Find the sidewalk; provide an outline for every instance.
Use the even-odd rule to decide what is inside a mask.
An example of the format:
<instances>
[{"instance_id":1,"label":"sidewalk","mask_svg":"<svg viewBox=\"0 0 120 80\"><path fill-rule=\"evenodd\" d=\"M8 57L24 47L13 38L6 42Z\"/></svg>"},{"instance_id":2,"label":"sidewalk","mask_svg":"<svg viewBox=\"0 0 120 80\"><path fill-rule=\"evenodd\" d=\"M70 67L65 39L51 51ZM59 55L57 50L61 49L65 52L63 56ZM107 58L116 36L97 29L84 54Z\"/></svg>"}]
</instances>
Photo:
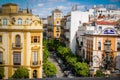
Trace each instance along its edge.
<instances>
[{"instance_id":1,"label":"sidewalk","mask_svg":"<svg viewBox=\"0 0 120 80\"><path fill-rule=\"evenodd\" d=\"M48 60L53 63L56 67L58 72L57 72L56 76L58 77L56 78L61 78L65 75L64 74L61 69L59 65L55 59L51 54L49 58L48 59Z\"/></svg>"}]
</instances>

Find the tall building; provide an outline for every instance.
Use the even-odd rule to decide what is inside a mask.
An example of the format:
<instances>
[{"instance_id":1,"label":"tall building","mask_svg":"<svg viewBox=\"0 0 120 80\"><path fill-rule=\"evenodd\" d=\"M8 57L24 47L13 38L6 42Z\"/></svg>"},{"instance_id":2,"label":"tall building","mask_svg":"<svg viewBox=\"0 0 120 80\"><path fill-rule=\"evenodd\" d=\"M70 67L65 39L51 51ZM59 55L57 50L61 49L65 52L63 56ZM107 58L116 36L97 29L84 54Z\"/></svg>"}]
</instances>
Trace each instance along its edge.
<instances>
[{"instance_id":1,"label":"tall building","mask_svg":"<svg viewBox=\"0 0 120 80\"><path fill-rule=\"evenodd\" d=\"M60 38L61 30L61 26L62 12L58 9L56 9L52 11L52 15L53 23L53 37L56 38Z\"/></svg>"},{"instance_id":2,"label":"tall building","mask_svg":"<svg viewBox=\"0 0 120 80\"><path fill-rule=\"evenodd\" d=\"M76 52L76 33L78 29L78 26L84 23L87 23L89 20L88 16L88 12L74 11L70 12L66 17L66 24L64 28L66 32L64 32L64 34L66 39L65 43L66 41L67 48L68 46L75 55Z\"/></svg>"},{"instance_id":3,"label":"tall building","mask_svg":"<svg viewBox=\"0 0 120 80\"><path fill-rule=\"evenodd\" d=\"M3 4L1 9L2 9L0 13L0 67L4 67L4 79L7 79L11 77L19 66L22 66L27 68L28 70L29 68L29 78L42 78L42 57L43 55L42 48L43 30L41 18L40 20L39 17L32 14L30 10L26 9L18 9L18 5L17 4L9 3L7 4Z\"/></svg>"},{"instance_id":4,"label":"tall building","mask_svg":"<svg viewBox=\"0 0 120 80\"><path fill-rule=\"evenodd\" d=\"M52 16L48 16L47 19L48 24L47 27L47 37L49 38L53 38L53 25Z\"/></svg>"},{"instance_id":5,"label":"tall building","mask_svg":"<svg viewBox=\"0 0 120 80\"><path fill-rule=\"evenodd\" d=\"M102 68L110 70L111 73L114 70L120 70L120 62L119 64L120 58L120 31L118 25L117 27L117 22L120 18L120 14L118 14L119 10L114 10L113 13L111 9L109 13L108 12L106 9L100 9L100 12L99 9L97 12L101 14L95 14L90 15L92 13L89 13L89 21L88 23L83 23L83 24L79 26L76 37L77 43L78 44L76 49L78 49L77 51L78 55L82 57L84 59L82 60L87 60L91 68L93 68L94 72L93 74L95 74L96 70L97 70ZM101 13L105 12L104 13L104 14ZM94 11L92 12L94 13Z\"/></svg>"}]
</instances>

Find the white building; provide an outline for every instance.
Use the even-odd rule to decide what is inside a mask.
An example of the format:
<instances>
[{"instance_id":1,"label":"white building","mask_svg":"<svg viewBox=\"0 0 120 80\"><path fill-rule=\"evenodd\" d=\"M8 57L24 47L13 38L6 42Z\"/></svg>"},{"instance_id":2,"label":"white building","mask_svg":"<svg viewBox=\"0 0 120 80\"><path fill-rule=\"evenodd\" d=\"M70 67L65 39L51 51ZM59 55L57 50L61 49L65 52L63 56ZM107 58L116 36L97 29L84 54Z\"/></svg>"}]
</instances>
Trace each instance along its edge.
<instances>
[{"instance_id":1,"label":"white building","mask_svg":"<svg viewBox=\"0 0 120 80\"><path fill-rule=\"evenodd\" d=\"M76 49L75 51L76 45L76 31L78 30L78 26L83 23L87 23L89 20L88 16L88 12L74 11L72 12L70 12L68 17L67 15L67 20L65 29L68 29L69 31L65 33L66 38L70 39L69 40L69 45L68 45L73 53L75 53Z\"/></svg>"}]
</instances>

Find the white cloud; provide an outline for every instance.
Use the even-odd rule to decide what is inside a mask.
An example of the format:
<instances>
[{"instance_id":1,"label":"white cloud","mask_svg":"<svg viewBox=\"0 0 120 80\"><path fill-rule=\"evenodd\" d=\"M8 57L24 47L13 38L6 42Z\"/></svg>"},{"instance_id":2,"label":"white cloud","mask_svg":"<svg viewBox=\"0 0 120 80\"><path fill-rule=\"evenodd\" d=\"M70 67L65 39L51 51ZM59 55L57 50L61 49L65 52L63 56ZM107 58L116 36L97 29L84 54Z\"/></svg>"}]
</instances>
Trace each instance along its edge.
<instances>
[{"instance_id":1,"label":"white cloud","mask_svg":"<svg viewBox=\"0 0 120 80\"><path fill-rule=\"evenodd\" d=\"M40 7L43 7L45 5L41 3L37 5Z\"/></svg>"},{"instance_id":2,"label":"white cloud","mask_svg":"<svg viewBox=\"0 0 120 80\"><path fill-rule=\"evenodd\" d=\"M32 9L32 12L37 12L37 9Z\"/></svg>"},{"instance_id":3,"label":"white cloud","mask_svg":"<svg viewBox=\"0 0 120 80\"><path fill-rule=\"evenodd\" d=\"M113 4L109 4L105 6L108 8L113 9L117 7L117 6Z\"/></svg>"},{"instance_id":4,"label":"white cloud","mask_svg":"<svg viewBox=\"0 0 120 80\"><path fill-rule=\"evenodd\" d=\"M61 6L57 6L58 9L63 10L67 10L68 8L69 7Z\"/></svg>"},{"instance_id":5,"label":"white cloud","mask_svg":"<svg viewBox=\"0 0 120 80\"><path fill-rule=\"evenodd\" d=\"M83 10L87 7L84 5L79 5L78 8L79 10Z\"/></svg>"},{"instance_id":6,"label":"white cloud","mask_svg":"<svg viewBox=\"0 0 120 80\"><path fill-rule=\"evenodd\" d=\"M50 11L54 9L55 8L48 8L46 9Z\"/></svg>"}]
</instances>

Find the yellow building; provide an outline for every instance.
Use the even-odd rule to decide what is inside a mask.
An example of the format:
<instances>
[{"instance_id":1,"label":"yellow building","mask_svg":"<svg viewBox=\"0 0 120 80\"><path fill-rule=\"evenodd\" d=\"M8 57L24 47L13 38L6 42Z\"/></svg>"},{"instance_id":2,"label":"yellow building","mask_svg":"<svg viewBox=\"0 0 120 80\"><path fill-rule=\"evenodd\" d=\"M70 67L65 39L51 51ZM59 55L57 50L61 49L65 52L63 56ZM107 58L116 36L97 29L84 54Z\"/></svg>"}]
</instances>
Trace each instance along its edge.
<instances>
[{"instance_id":1,"label":"yellow building","mask_svg":"<svg viewBox=\"0 0 120 80\"><path fill-rule=\"evenodd\" d=\"M42 58L43 54L42 49L42 41L43 35L42 37L43 31L43 29L41 21L38 16L33 15L30 10L26 9L19 9L18 11L18 6L17 4L9 3L8 4L4 4L2 5L2 9L0 13L0 67L4 67L4 79L7 79L11 77L14 73L16 69L20 66L21 66L25 67L29 69L29 78L42 78Z\"/></svg>"},{"instance_id":2,"label":"yellow building","mask_svg":"<svg viewBox=\"0 0 120 80\"><path fill-rule=\"evenodd\" d=\"M60 38L61 30L61 26L62 12L58 9L54 9L56 10L52 11L52 15L53 25L53 37L56 38Z\"/></svg>"}]
</instances>

